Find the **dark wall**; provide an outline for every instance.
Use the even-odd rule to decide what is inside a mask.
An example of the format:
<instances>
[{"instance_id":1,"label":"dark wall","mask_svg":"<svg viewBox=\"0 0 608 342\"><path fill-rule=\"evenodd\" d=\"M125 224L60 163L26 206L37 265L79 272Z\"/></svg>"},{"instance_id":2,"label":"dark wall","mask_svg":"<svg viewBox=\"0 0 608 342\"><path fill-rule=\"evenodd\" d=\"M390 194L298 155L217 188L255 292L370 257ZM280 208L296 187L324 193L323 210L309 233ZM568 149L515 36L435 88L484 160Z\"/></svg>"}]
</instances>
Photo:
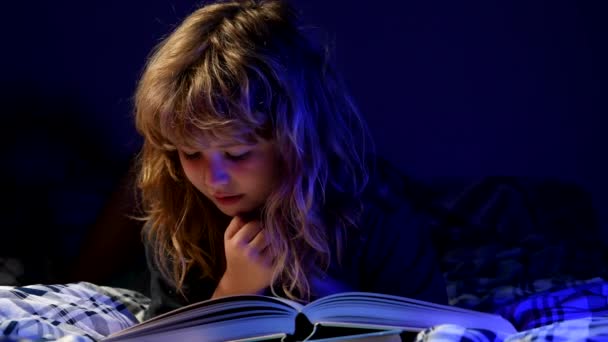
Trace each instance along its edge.
<instances>
[{"instance_id":1,"label":"dark wall","mask_svg":"<svg viewBox=\"0 0 608 342\"><path fill-rule=\"evenodd\" d=\"M591 193L602 218L604 227L608 227L608 125L608 21L608 5L599 1L386 1L381 2L300 0L299 4L310 21L325 27L334 36L337 59L362 110L367 117L381 151L411 175L427 179L443 176L519 175L537 177L551 177L579 183Z\"/></svg>"},{"instance_id":2,"label":"dark wall","mask_svg":"<svg viewBox=\"0 0 608 342\"><path fill-rule=\"evenodd\" d=\"M5 206L0 206L0 214L4 219L0 227L4 236L0 240L0 257L9 256L24 260L26 277L21 282L56 282L68 278L68 270L83 253L88 253L88 262L97 257L98 265L81 265L81 269L93 273L101 273L99 266L109 262L108 257L121 239L137 240L137 233L116 212L127 204L109 203L107 199L125 198L131 194L122 186L131 162L140 145L140 139L135 133L132 117L132 97L137 80L149 51L191 8L191 4L174 5L168 1L150 1L128 2L119 1L87 2L67 0L52 3L43 1L23 2L14 1L3 5L0 22L3 38L0 56L0 102L2 106L2 126L4 153L0 170ZM84 244L88 233L97 223L97 232L88 244ZM103 250L94 255L88 252L100 245ZM102 212L110 212L110 216L97 221Z\"/></svg>"},{"instance_id":3,"label":"dark wall","mask_svg":"<svg viewBox=\"0 0 608 342\"><path fill-rule=\"evenodd\" d=\"M608 206L608 167L606 161L608 100L606 6L594 1L479 1L475 2L295 0L306 21L327 31L334 44L337 62L371 127L380 151L412 176L427 179L443 176L515 175L553 177L579 183L592 194L606 227ZM121 1L87 2L70 0L57 2L15 2L3 6L0 86L3 109L3 132L9 137L8 156L3 162L3 176L15 184L13 192L22 194L23 187L32 193L62 193L43 199L55 203L54 198L79 198L81 217L67 218L75 235L92 220L140 144L131 120L131 97L146 56L159 39L193 8L193 1ZM80 243L74 238L68 249ZM19 221L15 224L27 225L32 222Z\"/></svg>"}]
</instances>

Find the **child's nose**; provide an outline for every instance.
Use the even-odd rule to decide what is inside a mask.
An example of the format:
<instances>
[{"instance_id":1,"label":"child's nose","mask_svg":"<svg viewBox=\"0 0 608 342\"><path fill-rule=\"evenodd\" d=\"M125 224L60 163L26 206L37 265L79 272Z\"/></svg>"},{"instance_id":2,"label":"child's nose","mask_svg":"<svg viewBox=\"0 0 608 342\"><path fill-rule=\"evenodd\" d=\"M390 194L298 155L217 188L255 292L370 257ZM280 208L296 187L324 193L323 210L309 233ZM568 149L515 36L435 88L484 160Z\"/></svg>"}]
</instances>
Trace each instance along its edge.
<instances>
[{"instance_id":1,"label":"child's nose","mask_svg":"<svg viewBox=\"0 0 608 342\"><path fill-rule=\"evenodd\" d=\"M214 187L227 184L229 180L229 175L222 160L218 158L211 158L208 166L208 170L206 179L209 186Z\"/></svg>"}]
</instances>

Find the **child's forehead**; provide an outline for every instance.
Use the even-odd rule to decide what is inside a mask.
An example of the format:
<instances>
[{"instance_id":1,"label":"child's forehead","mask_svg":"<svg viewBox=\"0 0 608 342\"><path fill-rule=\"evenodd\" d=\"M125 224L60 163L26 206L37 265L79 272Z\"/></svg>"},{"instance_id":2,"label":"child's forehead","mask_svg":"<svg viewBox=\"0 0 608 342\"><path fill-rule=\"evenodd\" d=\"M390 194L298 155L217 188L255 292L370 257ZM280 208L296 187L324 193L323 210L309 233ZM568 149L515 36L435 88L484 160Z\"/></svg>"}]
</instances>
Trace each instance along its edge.
<instances>
[{"instance_id":1,"label":"child's forehead","mask_svg":"<svg viewBox=\"0 0 608 342\"><path fill-rule=\"evenodd\" d=\"M216 148L225 148L242 145L248 145L253 144L258 140L241 133L221 134L223 135L215 134L211 134L200 134L177 145L184 145L181 147L187 147L199 149Z\"/></svg>"}]
</instances>

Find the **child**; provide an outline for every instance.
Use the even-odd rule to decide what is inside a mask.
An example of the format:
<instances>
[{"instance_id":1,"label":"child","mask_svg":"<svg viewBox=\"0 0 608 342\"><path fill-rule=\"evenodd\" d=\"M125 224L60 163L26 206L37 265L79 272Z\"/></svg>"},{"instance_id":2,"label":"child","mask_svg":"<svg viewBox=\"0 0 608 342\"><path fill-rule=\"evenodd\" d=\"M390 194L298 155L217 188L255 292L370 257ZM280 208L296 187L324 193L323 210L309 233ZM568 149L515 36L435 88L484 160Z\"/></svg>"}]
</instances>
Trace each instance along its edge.
<instances>
[{"instance_id":1,"label":"child","mask_svg":"<svg viewBox=\"0 0 608 342\"><path fill-rule=\"evenodd\" d=\"M151 303L147 318L199 300L239 294L272 294L305 302L332 293L351 290L387 293L438 302L446 302L446 290L428 237L399 193L399 176L390 178L391 170L376 163L364 122L327 59L324 50L314 45L297 26L296 17L288 5L281 1L248 0L209 4L195 11L162 42L149 60L136 92L136 127L144 138L139 177L146 222L144 236L151 277Z\"/></svg>"}]
</instances>

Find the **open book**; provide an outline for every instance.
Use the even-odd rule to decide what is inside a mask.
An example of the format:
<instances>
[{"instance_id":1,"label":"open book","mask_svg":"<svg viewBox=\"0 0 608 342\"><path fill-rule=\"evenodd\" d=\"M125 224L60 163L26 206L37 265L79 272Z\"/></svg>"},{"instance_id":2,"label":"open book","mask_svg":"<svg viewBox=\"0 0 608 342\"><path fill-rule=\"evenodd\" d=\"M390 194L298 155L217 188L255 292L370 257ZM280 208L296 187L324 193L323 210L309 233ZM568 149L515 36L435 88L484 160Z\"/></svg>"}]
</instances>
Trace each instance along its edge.
<instances>
[{"instance_id":1,"label":"open book","mask_svg":"<svg viewBox=\"0 0 608 342\"><path fill-rule=\"evenodd\" d=\"M374 293L358 292L346 292L321 298L306 305L281 298L251 295L234 296L195 303L161 315L109 336L105 341L109 342L128 341L272 341L332 341L336 340L369 341L400 341L405 336L439 324L456 324L469 328L482 328L508 334L517 332L512 324L501 316L395 296Z\"/></svg>"}]
</instances>

